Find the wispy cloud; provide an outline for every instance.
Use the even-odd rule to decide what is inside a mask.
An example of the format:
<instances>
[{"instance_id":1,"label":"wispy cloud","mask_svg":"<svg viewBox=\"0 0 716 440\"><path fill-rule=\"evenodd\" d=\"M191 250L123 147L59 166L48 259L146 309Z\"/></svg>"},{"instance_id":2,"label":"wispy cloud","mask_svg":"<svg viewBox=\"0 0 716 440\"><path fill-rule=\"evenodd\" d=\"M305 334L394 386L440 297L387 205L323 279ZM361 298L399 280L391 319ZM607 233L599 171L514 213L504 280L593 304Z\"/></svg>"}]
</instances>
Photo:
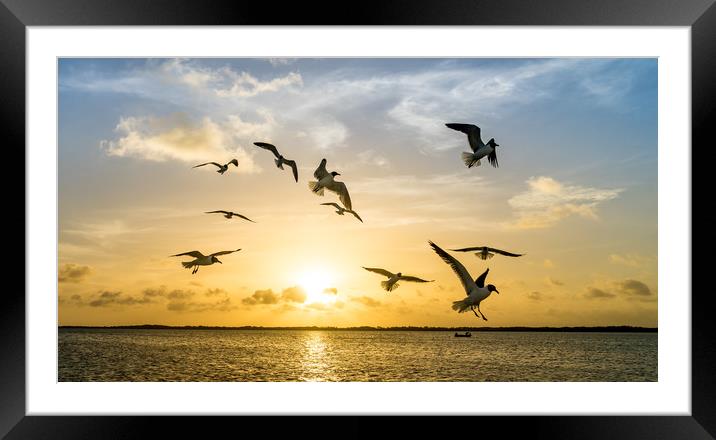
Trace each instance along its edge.
<instances>
[{"instance_id":1,"label":"wispy cloud","mask_svg":"<svg viewBox=\"0 0 716 440\"><path fill-rule=\"evenodd\" d=\"M542 176L529 178L526 182L529 188L524 192L510 198L508 202L515 212L517 219L512 226L522 229L534 229L551 227L563 219L575 215L594 220L598 218L596 210L599 204L616 198L624 189L603 189L564 184L551 177Z\"/></svg>"},{"instance_id":2,"label":"wispy cloud","mask_svg":"<svg viewBox=\"0 0 716 440\"><path fill-rule=\"evenodd\" d=\"M58 282L63 283L79 283L83 281L92 273L92 269L88 266L79 265L71 263L63 264L59 269L58 274Z\"/></svg>"},{"instance_id":3,"label":"wispy cloud","mask_svg":"<svg viewBox=\"0 0 716 440\"><path fill-rule=\"evenodd\" d=\"M640 267L647 263L650 259L637 254L609 254L609 261L613 264L622 265L630 267Z\"/></svg>"},{"instance_id":4,"label":"wispy cloud","mask_svg":"<svg viewBox=\"0 0 716 440\"><path fill-rule=\"evenodd\" d=\"M241 303L248 306L261 305L270 305L277 304L281 302L288 303L304 303L307 297L306 292L299 286L295 286L284 289L281 293L274 292L273 289L257 290L250 296L242 299Z\"/></svg>"}]
</instances>

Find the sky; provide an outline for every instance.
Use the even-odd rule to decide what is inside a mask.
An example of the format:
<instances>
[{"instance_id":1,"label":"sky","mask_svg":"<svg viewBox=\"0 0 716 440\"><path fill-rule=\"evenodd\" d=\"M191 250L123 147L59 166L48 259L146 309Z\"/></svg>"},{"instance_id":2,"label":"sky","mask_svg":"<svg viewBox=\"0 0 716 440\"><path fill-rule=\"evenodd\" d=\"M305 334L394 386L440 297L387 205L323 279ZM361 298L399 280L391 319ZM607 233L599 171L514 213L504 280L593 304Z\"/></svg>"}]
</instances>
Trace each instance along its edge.
<instances>
[{"instance_id":1,"label":"sky","mask_svg":"<svg viewBox=\"0 0 716 440\"><path fill-rule=\"evenodd\" d=\"M331 58L59 59L59 170L58 322L63 325L370 326L564 326L628 325L657 327L657 59L508 58L488 59ZM499 289L480 304L487 323L470 313L457 314L450 305L466 296L456 275L428 246L429 239L445 249L486 245L525 255L517 258L499 256L483 261L471 253L451 252L475 278L489 267L488 281ZM313 172L324 157L329 171L338 171L363 222L319 203L339 201L334 192L318 198L308 188ZM473 123L481 127L483 140L496 139L499 168L486 163L468 170L459 154L469 150L466 136L443 125L449 122ZM180 264L192 258L169 256L197 249L205 254L238 248L242 251L220 257L223 264L202 267L195 275ZM372 266L436 281L429 283L403 283L390 294L379 287L384 278L361 268ZM298 184L288 170L277 170L271 153L251 145L257 141L270 142L299 166ZM226 163L234 157L240 163L221 176L213 166L191 168L207 161ZM204 212L221 209L242 213L256 224Z\"/></svg>"}]
</instances>

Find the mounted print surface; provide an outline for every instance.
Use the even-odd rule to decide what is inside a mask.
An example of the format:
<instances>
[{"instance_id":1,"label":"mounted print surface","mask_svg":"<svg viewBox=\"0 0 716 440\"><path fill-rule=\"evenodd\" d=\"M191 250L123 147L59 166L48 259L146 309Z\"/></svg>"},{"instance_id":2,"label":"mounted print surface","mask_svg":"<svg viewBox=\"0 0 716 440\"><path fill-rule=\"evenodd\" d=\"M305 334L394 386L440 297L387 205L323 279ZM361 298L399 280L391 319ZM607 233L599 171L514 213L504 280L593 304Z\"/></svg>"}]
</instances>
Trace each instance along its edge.
<instances>
[{"instance_id":1,"label":"mounted print surface","mask_svg":"<svg viewBox=\"0 0 716 440\"><path fill-rule=\"evenodd\" d=\"M657 58L59 58L59 126L58 375L59 382L354 381L657 382L657 224Z\"/></svg>"}]
</instances>

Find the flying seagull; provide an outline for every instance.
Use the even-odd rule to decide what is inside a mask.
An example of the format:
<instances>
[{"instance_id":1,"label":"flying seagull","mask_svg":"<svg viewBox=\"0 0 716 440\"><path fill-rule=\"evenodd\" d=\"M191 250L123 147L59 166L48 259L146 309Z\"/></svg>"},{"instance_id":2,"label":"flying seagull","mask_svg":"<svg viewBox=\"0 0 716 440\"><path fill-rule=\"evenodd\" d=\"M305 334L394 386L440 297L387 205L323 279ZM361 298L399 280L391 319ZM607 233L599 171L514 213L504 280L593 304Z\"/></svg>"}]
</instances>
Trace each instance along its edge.
<instances>
[{"instance_id":1,"label":"flying seagull","mask_svg":"<svg viewBox=\"0 0 716 440\"><path fill-rule=\"evenodd\" d=\"M199 266L206 266L211 265L218 262L218 263L223 264L216 256L229 254L235 252L242 250L240 249L235 250L221 251L213 253L207 256L198 251L192 251L169 256L171 257L182 256L187 255L195 258L194 260L187 262L182 262L183 267L186 268L194 267L192 274L196 273L199 269Z\"/></svg>"},{"instance_id":2,"label":"flying seagull","mask_svg":"<svg viewBox=\"0 0 716 440\"><path fill-rule=\"evenodd\" d=\"M293 172L294 177L296 182L298 182L298 172L296 162L285 158L278 152L277 148L273 145L268 143L258 142L254 142L254 146L255 145L259 147L270 151L276 156L275 163L279 169L283 169L283 165L285 164L291 167Z\"/></svg>"},{"instance_id":3,"label":"flying seagull","mask_svg":"<svg viewBox=\"0 0 716 440\"><path fill-rule=\"evenodd\" d=\"M365 270L376 273L388 277L389 279L381 282L381 286L387 291L389 292L399 287L398 281L421 282L419 283L432 282L435 280L426 280L412 276L403 275L401 272L395 274L388 271L384 269L379 268L375 268L363 267Z\"/></svg>"},{"instance_id":4,"label":"flying seagull","mask_svg":"<svg viewBox=\"0 0 716 440\"><path fill-rule=\"evenodd\" d=\"M452 251L461 252L479 251L475 255L481 259L485 260L493 257L495 253L511 257L517 257L525 255L523 254L517 254L486 246L479 246L475 247L470 247L459 249L452 249Z\"/></svg>"},{"instance_id":5,"label":"flying seagull","mask_svg":"<svg viewBox=\"0 0 716 440\"><path fill-rule=\"evenodd\" d=\"M324 205L331 206L335 207L337 211L335 212L339 215L342 215L346 212L353 214L359 221L363 222L360 216L355 211L346 209L334 202L330 202L332 203L321 203L321 205Z\"/></svg>"},{"instance_id":6,"label":"flying seagull","mask_svg":"<svg viewBox=\"0 0 716 440\"><path fill-rule=\"evenodd\" d=\"M473 152L472 153L466 152L462 152L462 159L469 169L474 166L480 166L480 159L486 156L490 164L494 167L498 167L496 152L496 147L500 145L496 143L493 137L485 145L481 138L481 131L479 127L473 124L451 123L444 124L449 128L465 133L468 138L469 144Z\"/></svg>"},{"instance_id":7,"label":"flying seagull","mask_svg":"<svg viewBox=\"0 0 716 440\"><path fill-rule=\"evenodd\" d=\"M335 181L333 177L340 175L340 174L334 171L330 173L327 172L326 167L327 160L324 158L314 173L314 177L319 181L312 181L308 183L309 187L312 191L314 193L320 196L324 195L324 189L327 189L338 194L340 200L347 209L348 210L352 210L351 200L346 186L343 182Z\"/></svg>"},{"instance_id":8,"label":"flying seagull","mask_svg":"<svg viewBox=\"0 0 716 440\"><path fill-rule=\"evenodd\" d=\"M476 317L480 317L475 310L475 306L480 314L483 320L488 321L480 309L480 303L489 296L493 291L499 293L495 286L491 284L485 285L485 280L489 271L488 267L477 279L473 281L469 273L463 265L457 260L431 241L428 242L433 249L453 270L460 280L467 296L462 300L453 302L452 309L462 313L468 310L472 310Z\"/></svg>"},{"instance_id":9,"label":"flying seagull","mask_svg":"<svg viewBox=\"0 0 716 440\"><path fill-rule=\"evenodd\" d=\"M221 210L215 210L217 211L213 211L205 212L206 213L219 213L223 214L225 218L230 219L234 216L236 216L251 222L256 222L240 214L234 212Z\"/></svg>"},{"instance_id":10,"label":"flying seagull","mask_svg":"<svg viewBox=\"0 0 716 440\"><path fill-rule=\"evenodd\" d=\"M228 169L230 164L234 164L237 168L238 167L238 163L237 159L233 159L224 165L214 162L209 162L197 165L191 168L195 168L211 164L214 165L219 168L217 171L220 174L224 174Z\"/></svg>"}]
</instances>

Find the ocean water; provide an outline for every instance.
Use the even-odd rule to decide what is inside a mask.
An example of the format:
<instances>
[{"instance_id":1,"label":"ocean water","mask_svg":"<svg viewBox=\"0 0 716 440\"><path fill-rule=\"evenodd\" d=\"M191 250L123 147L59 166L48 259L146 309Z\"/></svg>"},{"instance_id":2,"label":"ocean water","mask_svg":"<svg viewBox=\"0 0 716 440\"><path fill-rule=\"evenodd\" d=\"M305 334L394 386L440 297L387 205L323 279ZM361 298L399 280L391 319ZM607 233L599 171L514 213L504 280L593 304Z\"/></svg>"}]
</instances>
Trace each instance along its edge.
<instances>
[{"instance_id":1,"label":"ocean water","mask_svg":"<svg viewBox=\"0 0 716 440\"><path fill-rule=\"evenodd\" d=\"M454 338L454 332L430 331L359 331L243 330L175 330L59 329L58 380L75 382L94 381L194 381L404 381L496 381L503 382L522 381L575 382L598 381L657 381L657 333L473 332L472 338Z\"/></svg>"}]
</instances>

